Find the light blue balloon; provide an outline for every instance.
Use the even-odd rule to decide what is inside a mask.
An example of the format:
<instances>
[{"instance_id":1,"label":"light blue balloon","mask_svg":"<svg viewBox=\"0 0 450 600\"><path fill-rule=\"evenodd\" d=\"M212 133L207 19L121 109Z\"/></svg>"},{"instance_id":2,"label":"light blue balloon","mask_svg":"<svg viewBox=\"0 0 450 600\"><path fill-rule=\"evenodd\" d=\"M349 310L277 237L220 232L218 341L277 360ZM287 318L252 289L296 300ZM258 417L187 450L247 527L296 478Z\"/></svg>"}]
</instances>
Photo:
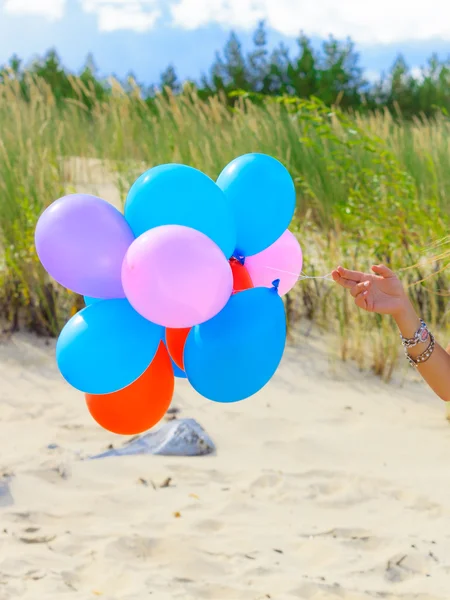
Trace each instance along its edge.
<instances>
[{"instance_id":1,"label":"light blue balloon","mask_svg":"<svg viewBox=\"0 0 450 600\"><path fill-rule=\"evenodd\" d=\"M200 171L186 165L166 164L151 169L141 175L131 188L125 204L125 217L137 237L152 228L163 225L181 225L195 229L205 234L217 244L228 258L234 253L236 241L236 229L231 208L227 202L225 195L212 179Z\"/></svg>"},{"instance_id":2,"label":"light blue balloon","mask_svg":"<svg viewBox=\"0 0 450 600\"><path fill-rule=\"evenodd\" d=\"M88 306L101 301L100 299L94 298L88 296L84 296L84 301L86 306Z\"/></svg>"},{"instance_id":3,"label":"light blue balloon","mask_svg":"<svg viewBox=\"0 0 450 600\"><path fill-rule=\"evenodd\" d=\"M187 377L184 371L180 369L172 359L172 365L174 373L174 376L181 379L186 379Z\"/></svg>"},{"instance_id":4,"label":"light blue balloon","mask_svg":"<svg viewBox=\"0 0 450 600\"><path fill-rule=\"evenodd\" d=\"M142 375L153 359L164 334L163 328L150 322L138 314L125 299L99 301L85 308L70 319L60 334L56 348L56 357L59 370L68 383L82 392L93 394L108 394L127 387Z\"/></svg>"},{"instance_id":5,"label":"light blue balloon","mask_svg":"<svg viewBox=\"0 0 450 600\"><path fill-rule=\"evenodd\" d=\"M213 319L192 329L187 338L184 353L184 364L187 378L196 391L205 397L216 402L227 403L239 401L251 396L263 388L275 373L283 356L286 340L286 320L283 302L274 288L255 288L233 295L223 310Z\"/></svg>"},{"instance_id":6,"label":"light blue balloon","mask_svg":"<svg viewBox=\"0 0 450 600\"><path fill-rule=\"evenodd\" d=\"M296 195L294 183L287 169L277 160L267 155L261 154L247 154L233 160L223 171L217 180L217 184L224 192L233 210L237 231L236 254L245 257L259 253L275 242L284 232L288 227L293 217L296 204Z\"/></svg>"}]
</instances>

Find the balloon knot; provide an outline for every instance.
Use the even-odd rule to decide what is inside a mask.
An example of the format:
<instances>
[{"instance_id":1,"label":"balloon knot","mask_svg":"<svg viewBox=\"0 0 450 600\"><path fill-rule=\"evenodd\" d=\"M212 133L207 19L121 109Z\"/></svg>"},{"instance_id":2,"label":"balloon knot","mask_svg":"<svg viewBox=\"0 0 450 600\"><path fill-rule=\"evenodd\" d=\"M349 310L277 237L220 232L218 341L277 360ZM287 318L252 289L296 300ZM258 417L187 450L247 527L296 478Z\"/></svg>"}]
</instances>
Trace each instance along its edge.
<instances>
[{"instance_id":1,"label":"balloon knot","mask_svg":"<svg viewBox=\"0 0 450 600\"><path fill-rule=\"evenodd\" d=\"M280 279L277 279L272 282L273 289L278 292L279 287L280 283Z\"/></svg>"},{"instance_id":2,"label":"balloon knot","mask_svg":"<svg viewBox=\"0 0 450 600\"><path fill-rule=\"evenodd\" d=\"M235 253L232 258L234 259L238 262L243 266L245 265L245 257L239 253Z\"/></svg>"}]
</instances>

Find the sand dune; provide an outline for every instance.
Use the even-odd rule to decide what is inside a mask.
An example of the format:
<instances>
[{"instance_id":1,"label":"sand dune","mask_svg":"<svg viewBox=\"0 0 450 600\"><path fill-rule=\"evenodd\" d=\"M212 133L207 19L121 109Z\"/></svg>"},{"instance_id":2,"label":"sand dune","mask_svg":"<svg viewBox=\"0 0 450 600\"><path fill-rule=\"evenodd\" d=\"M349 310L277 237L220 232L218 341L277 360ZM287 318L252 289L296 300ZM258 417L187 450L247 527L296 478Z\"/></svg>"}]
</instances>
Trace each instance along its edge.
<instances>
[{"instance_id":1,"label":"sand dune","mask_svg":"<svg viewBox=\"0 0 450 600\"><path fill-rule=\"evenodd\" d=\"M121 210L127 191L134 180L150 166L145 164L137 165L133 165L132 173L127 176L119 173L117 166L114 162L98 159L78 157L73 156L62 160L62 172L67 193L83 193L96 195L103 198Z\"/></svg>"},{"instance_id":2,"label":"sand dune","mask_svg":"<svg viewBox=\"0 0 450 600\"><path fill-rule=\"evenodd\" d=\"M92 462L80 460L124 441L100 429L89 416L82 396L61 380L55 365L52 345L22 334L0 345L0 600L87 600L200 599L221 600L448 600L450 587L450 558L448 458L450 454L450 438L442 404L409 369L390 385L337 361L330 362L323 337L303 338L299 349L290 348L276 377L258 396L233 406L216 405L197 396L186 382L178 381L174 403L182 417L193 417L204 427L217 446L216 455L195 458L117 457ZM66 165L68 190L98 194L118 206L121 198L110 169L100 162L73 158Z\"/></svg>"},{"instance_id":3,"label":"sand dune","mask_svg":"<svg viewBox=\"0 0 450 600\"><path fill-rule=\"evenodd\" d=\"M196 418L216 442L218 454L201 458L125 457L88 462L79 459L124 441L99 429L87 413L82 396L62 381L56 370L52 347L21 334L0 346L0 404L1 474L10 477L11 501L0 504L0 600L59 600L101 598L107 600L182 599L241 600L370 600L445 600L450 596L450 559L448 458L450 454L450 438L440 402L409 371L407 381L386 385L373 377L338 363L330 366L322 340L313 337L302 341L302 347L288 350L279 373L265 390L250 400L231 406L216 405L197 396L185 382L178 382L174 405L181 409L181 416ZM159 487L170 478L170 487Z\"/></svg>"}]
</instances>

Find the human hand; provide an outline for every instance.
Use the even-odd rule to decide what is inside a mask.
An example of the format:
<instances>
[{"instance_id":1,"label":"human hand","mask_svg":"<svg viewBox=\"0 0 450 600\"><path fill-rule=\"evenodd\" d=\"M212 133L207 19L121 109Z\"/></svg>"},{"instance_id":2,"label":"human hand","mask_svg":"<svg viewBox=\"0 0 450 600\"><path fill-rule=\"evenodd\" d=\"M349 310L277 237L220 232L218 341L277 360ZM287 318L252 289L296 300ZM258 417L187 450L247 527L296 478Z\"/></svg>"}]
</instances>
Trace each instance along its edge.
<instances>
[{"instance_id":1,"label":"human hand","mask_svg":"<svg viewBox=\"0 0 450 600\"><path fill-rule=\"evenodd\" d=\"M357 271L352 271L339 266L337 269L333 270L332 275L334 281L343 287L349 289L351 294L354 298L357 306L367 311L395 316L402 312L409 301L406 293L401 282L398 278L389 268L384 265L374 265L372 268L373 273L365 273Z\"/></svg>"}]
</instances>

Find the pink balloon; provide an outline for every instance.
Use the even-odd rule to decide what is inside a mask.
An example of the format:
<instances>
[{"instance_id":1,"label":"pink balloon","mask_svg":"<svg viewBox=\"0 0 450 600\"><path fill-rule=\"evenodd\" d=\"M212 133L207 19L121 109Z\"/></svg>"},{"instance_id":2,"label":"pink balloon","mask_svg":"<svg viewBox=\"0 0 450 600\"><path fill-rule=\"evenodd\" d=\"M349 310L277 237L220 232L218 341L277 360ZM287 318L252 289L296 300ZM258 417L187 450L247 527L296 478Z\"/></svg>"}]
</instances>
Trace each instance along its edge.
<instances>
[{"instance_id":1,"label":"pink balloon","mask_svg":"<svg viewBox=\"0 0 450 600\"><path fill-rule=\"evenodd\" d=\"M255 255L246 258L245 265L249 273L255 287L271 287L274 280L279 279L280 282L278 290L280 295L284 295L294 287L301 273L303 263L302 250L296 237L287 229L280 238L265 250Z\"/></svg>"},{"instance_id":2,"label":"pink balloon","mask_svg":"<svg viewBox=\"0 0 450 600\"><path fill-rule=\"evenodd\" d=\"M222 310L230 298L233 290L233 278L231 268L226 257L218 246L206 235L194 229L177 225L165 225L150 229L137 238L129 247L122 266L122 283L127 298L136 311L152 322L170 328L187 328L204 322L212 318Z\"/></svg>"}]
</instances>

